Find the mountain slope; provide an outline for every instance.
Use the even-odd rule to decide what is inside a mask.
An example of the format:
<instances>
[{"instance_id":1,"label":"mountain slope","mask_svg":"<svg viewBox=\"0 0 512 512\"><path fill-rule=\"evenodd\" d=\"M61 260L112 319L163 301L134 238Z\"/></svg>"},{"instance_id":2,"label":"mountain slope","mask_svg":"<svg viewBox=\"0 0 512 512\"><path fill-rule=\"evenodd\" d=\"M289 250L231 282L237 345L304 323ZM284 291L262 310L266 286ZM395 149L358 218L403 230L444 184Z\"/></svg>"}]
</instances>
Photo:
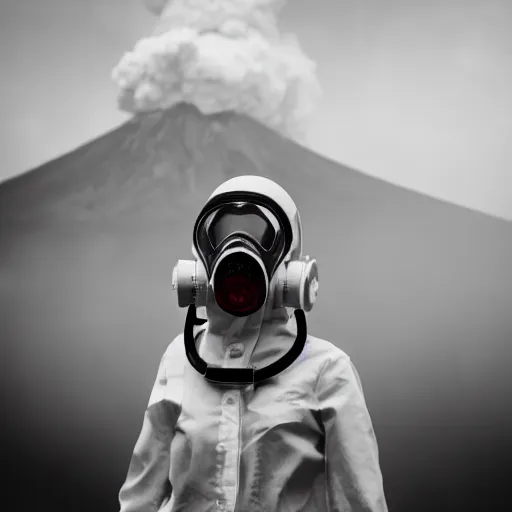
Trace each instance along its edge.
<instances>
[{"instance_id":1,"label":"mountain slope","mask_svg":"<svg viewBox=\"0 0 512 512\"><path fill-rule=\"evenodd\" d=\"M410 192L322 158L246 118L230 114L204 117L192 106L182 105L171 110L144 115L56 160L0 185L0 336L7 351L4 389L18 391L5 395L12 409L12 446L38 454L41 466L52 463L72 495L80 486L83 502L97 511L115 509L115 494L124 476L161 353L183 326L185 311L179 310L171 290L171 271L178 258L190 258L191 229L199 209L218 183L238 174L256 174L272 178L286 188L299 206L304 228L305 252L318 259L321 279L319 303L308 319L310 333L334 342L351 356L360 372L379 440L389 499L393 510L432 510L431 481L441 479L452 492L435 510L451 510L469 484L496 485L495 477L472 474L470 462L477 456L482 467L497 467L492 450L504 450L503 435L512 422L511 377L508 365L512 355L512 224ZM109 493L107 506L89 486ZM81 467L74 476L64 475L62 468Z\"/></svg>"}]
</instances>

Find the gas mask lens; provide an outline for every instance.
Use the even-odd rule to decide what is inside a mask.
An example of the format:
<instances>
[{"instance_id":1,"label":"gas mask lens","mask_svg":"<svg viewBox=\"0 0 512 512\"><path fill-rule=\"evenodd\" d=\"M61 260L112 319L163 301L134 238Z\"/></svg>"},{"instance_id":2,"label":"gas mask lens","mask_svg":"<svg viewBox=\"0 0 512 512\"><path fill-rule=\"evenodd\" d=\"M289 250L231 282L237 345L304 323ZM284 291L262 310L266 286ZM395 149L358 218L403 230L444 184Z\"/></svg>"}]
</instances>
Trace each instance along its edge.
<instances>
[{"instance_id":1,"label":"gas mask lens","mask_svg":"<svg viewBox=\"0 0 512 512\"><path fill-rule=\"evenodd\" d=\"M267 208L247 203L230 203L223 206L211 215L206 221L206 235L212 248L215 249L228 237L234 233L245 233L265 251L269 251L273 247L279 225L277 219Z\"/></svg>"},{"instance_id":2,"label":"gas mask lens","mask_svg":"<svg viewBox=\"0 0 512 512\"><path fill-rule=\"evenodd\" d=\"M266 276L263 269L253 257L243 252L236 252L228 255L218 264L213 279L213 287L216 301L220 308L229 314L240 317L250 315L258 311L265 303L267 292Z\"/></svg>"}]
</instances>

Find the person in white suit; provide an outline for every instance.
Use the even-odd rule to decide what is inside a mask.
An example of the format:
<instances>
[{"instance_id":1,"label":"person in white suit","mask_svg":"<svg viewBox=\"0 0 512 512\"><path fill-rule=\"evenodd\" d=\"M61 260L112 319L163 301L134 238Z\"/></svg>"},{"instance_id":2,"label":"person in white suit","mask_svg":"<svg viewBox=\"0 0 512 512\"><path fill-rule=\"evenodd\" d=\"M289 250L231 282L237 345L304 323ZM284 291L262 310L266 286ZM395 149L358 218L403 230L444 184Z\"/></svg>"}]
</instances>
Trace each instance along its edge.
<instances>
[{"instance_id":1,"label":"person in white suit","mask_svg":"<svg viewBox=\"0 0 512 512\"><path fill-rule=\"evenodd\" d=\"M257 176L240 176L227 181L214 191L196 220L193 236L193 261L180 260L173 271L173 283L181 307L189 307L185 328L169 345L162 359L125 481L119 493L120 512L214 512L387 512L376 438L358 374L349 356L330 342L308 335L305 314L313 308L318 290L318 271L316 261L302 254L302 229L298 209L287 192L273 181ZM197 307L205 311L205 320L197 319Z\"/></svg>"}]
</instances>

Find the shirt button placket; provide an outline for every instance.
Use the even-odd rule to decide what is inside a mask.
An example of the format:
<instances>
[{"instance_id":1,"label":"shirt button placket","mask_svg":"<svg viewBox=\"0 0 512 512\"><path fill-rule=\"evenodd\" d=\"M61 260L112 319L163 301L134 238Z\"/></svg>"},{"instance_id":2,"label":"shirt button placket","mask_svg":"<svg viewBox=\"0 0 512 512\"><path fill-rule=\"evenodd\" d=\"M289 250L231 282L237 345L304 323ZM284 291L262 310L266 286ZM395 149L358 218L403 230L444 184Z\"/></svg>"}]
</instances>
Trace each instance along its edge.
<instances>
[{"instance_id":1,"label":"shirt button placket","mask_svg":"<svg viewBox=\"0 0 512 512\"><path fill-rule=\"evenodd\" d=\"M238 457L240 448L239 443L239 431L240 427L239 408L239 391L233 390L226 392L221 402L221 414L219 440L225 447L224 465L221 480L223 499L217 500L217 509L226 512L233 512L236 501L236 495L238 487ZM225 352L224 367L239 367L240 363L239 359L244 355L245 347L243 343L231 343Z\"/></svg>"},{"instance_id":2,"label":"shirt button placket","mask_svg":"<svg viewBox=\"0 0 512 512\"><path fill-rule=\"evenodd\" d=\"M239 417L238 402L236 397L237 391L227 392L223 401L225 411L226 439L225 443L227 448L225 463L225 469L223 477L223 485L226 497L225 508L226 512L233 512L236 499L236 493L238 485L238 462L239 440Z\"/></svg>"}]
</instances>

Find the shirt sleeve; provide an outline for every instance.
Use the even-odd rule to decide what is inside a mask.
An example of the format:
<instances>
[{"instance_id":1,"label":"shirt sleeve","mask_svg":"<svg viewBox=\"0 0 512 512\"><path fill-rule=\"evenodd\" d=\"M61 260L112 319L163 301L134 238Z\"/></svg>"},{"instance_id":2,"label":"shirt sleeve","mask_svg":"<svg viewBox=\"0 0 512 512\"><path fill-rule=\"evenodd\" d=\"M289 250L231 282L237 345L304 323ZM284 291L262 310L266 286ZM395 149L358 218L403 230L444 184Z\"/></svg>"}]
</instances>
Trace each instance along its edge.
<instances>
[{"instance_id":1,"label":"shirt sleeve","mask_svg":"<svg viewBox=\"0 0 512 512\"><path fill-rule=\"evenodd\" d=\"M357 372L350 359L341 357L335 360L329 360L322 370L318 383L317 394L321 409L322 421L325 431L326 492L329 512L388 512L384 493L382 476L379 463L378 447L370 416L366 405L360 380Z\"/></svg>"},{"instance_id":2,"label":"shirt sleeve","mask_svg":"<svg viewBox=\"0 0 512 512\"><path fill-rule=\"evenodd\" d=\"M172 489L169 479L170 457L170 445L174 436L177 415L171 403L165 399L166 374L165 369L166 356L164 355L159 366L158 373L144 417L141 431L136 443L129 465L127 476L119 494L120 512L157 512L164 501L170 497Z\"/></svg>"}]
</instances>

